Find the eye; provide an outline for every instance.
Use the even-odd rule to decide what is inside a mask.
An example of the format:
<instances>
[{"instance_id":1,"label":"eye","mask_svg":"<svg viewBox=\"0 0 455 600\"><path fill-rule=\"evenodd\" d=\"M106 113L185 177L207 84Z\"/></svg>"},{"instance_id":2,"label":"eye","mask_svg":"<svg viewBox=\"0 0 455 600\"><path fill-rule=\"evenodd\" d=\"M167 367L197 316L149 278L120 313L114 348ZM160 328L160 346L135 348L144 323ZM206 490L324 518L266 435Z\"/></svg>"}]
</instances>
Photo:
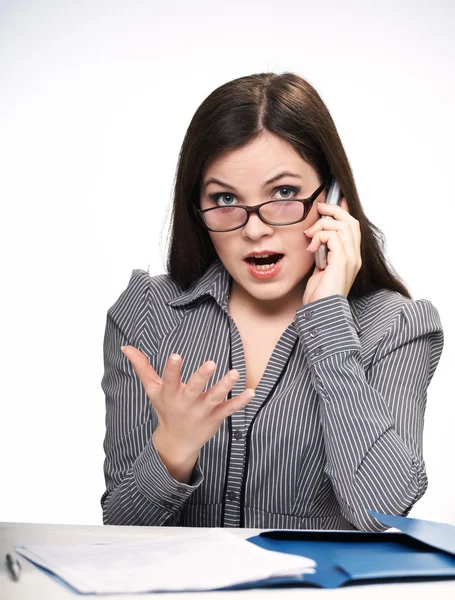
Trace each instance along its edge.
<instances>
[{"instance_id":1,"label":"eye","mask_svg":"<svg viewBox=\"0 0 455 600\"><path fill-rule=\"evenodd\" d=\"M232 206L235 199L235 197L233 194L225 193L218 193L214 194L210 194L209 196L211 200L220 206ZM219 204L219 200L223 199L223 204Z\"/></svg>"},{"instance_id":2,"label":"eye","mask_svg":"<svg viewBox=\"0 0 455 600\"><path fill-rule=\"evenodd\" d=\"M291 186L283 186L279 188L277 188L274 192L274 196L278 195L277 199L282 200L286 199L290 199L294 197L299 193L299 189L295 187Z\"/></svg>"}]
</instances>

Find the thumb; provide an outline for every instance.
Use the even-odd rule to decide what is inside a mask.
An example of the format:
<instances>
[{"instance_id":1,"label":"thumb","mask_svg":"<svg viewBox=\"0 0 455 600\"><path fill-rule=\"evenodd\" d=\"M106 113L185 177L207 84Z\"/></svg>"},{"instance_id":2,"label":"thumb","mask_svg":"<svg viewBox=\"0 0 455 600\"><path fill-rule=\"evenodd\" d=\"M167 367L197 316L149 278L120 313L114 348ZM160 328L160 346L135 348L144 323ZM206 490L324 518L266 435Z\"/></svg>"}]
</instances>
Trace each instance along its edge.
<instances>
[{"instance_id":1,"label":"thumb","mask_svg":"<svg viewBox=\"0 0 455 600\"><path fill-rule=\"evenodd\" d=\"M309 302L312 295L319 283L324 272L324 271L315 266L312 275L307 282L304 293L303 298L303 306Z\"/></svg>"},{"instance_id":2,"label":"thumb","mask_svg":"<svg viewBox=\"0 0 455 600\"><path fill-rule=\"evenodd\" d=\"M138 349L132 346L122 346L121 350L131 363L138 377L146 388L152 385L162 385L162 379L157 374L151 365L147 357Z\"/></svg>"}]
</instances>

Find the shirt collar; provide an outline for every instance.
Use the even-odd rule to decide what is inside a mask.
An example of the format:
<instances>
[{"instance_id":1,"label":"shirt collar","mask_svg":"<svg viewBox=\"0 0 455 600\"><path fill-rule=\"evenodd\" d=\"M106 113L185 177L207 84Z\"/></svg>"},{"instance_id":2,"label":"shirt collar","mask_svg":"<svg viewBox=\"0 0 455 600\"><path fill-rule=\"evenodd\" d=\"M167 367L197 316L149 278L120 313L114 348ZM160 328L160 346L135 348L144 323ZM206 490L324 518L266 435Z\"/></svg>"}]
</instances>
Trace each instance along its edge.
<instances>
[{"instance_id":1,"label":"shirt collar","mask_svg":"<svg viewBox=\"0 0 455 600\"><path fill-rule=\"evenodd\" d=\"M166 303L170 306L182 306L190 304L207 295L211 295L223 309L228 310L228 300L230 284L230 275L224 266L220 259L216 259L209 267L205 273L184 292ZM361 330L355 300L348 300L355 328L358 334Z\"/></svg>"},{"instance_id":2,"label":"shirt collar","mask_svg":"<svg viewBox=\"0 0 455 600\"><path fill-rule=\"evenodd\" d=\"M227 309L228 303L228 298L230 283L230 276L220 259L216 259L209 267L203 275L186 290L175 298L166 303L170 306L183 306L191 303L206 295L211 295L221 307Z\"/></svg>"}]
</instances>

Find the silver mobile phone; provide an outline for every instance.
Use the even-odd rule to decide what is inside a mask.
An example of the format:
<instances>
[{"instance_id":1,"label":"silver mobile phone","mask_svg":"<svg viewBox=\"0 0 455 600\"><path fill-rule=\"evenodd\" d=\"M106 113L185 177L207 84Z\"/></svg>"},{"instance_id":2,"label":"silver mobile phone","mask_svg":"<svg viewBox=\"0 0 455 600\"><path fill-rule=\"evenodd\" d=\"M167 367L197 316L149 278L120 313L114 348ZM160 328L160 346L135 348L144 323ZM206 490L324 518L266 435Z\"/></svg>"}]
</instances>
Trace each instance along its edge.
<instances>
[{"instance_id":1,"label":"silver mobile phone","mask_svg":"<svg viewBox=\"0 0 455 600\"><path fill-rule=\"evenodd\" d=\"M326 194L326 198L325 202L329 204L335 204L339 205L341 200L341 192L340 187L337 181L334 178ZM323 270L326 268L327 264L328 249L326 244L321 244L315 254L315 262L318 269ZM333 218L326 215L321 215L321 218Z\"/></svg>"}]
</instances>

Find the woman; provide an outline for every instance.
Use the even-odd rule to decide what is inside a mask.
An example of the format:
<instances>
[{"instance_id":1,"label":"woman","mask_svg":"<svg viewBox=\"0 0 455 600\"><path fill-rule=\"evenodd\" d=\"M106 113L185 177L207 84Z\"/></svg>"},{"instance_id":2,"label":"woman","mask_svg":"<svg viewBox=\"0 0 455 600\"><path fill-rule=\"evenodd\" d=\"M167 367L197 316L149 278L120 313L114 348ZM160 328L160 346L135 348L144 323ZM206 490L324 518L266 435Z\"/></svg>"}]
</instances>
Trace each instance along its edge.
<instances>
[{"instance_id":1,"label":"woman","mask_svg":"<svg viewBox=\"0 0 455 600\"><path fill-rule=\"evenodd\" d=\"M436 309L427 301L411 301L408 291L386 263L378 230L366 218L359 200L350 166L330 114L314 89L296 74L261 74L237 79L218 88L203 102L192 119L181 150L176 180L168 274L151 277L143 271L134 271L128 287L108 313L105 343L105 374L103 380L107 410L105 475L107 488L102 498L104 522L112 524L379 530L383 528L366 510L405 515L426 490L427 480L421 451L426 392L442 351L442 330ZM339 206L325 203L328 186L336 180L344 195ZM315 268L314 255L326 243L328 267Z\"/></svg>"}]
</instances>

